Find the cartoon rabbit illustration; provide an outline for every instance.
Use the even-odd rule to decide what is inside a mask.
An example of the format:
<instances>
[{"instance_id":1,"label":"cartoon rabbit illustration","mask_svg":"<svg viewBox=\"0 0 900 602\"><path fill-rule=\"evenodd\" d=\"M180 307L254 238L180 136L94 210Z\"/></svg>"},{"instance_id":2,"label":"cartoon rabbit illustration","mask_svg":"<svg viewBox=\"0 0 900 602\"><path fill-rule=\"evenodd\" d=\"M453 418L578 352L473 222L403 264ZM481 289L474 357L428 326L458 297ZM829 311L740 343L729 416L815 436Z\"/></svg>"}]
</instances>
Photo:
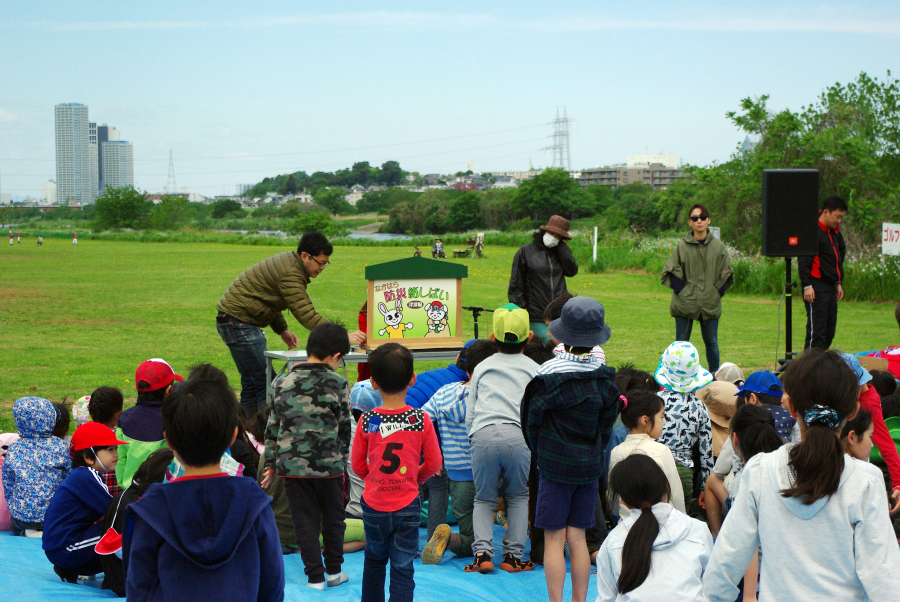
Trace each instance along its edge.
<instances>
[{"instance_id":1,"label":"cartoon rabbit illustration","mask_svg":"<svg viewBox=\"0 0 900 602\"><path fill-rule=\"evenodd\" d=\"M405 330L414 328L412 322L402 323L402 301L397 298L394 310L388 310L384 303L379 303L378 308L384 319L386 327L378 331L379 335L383 336L387 334L389 338L403 338Z\"/></svg>"}]
</instances>

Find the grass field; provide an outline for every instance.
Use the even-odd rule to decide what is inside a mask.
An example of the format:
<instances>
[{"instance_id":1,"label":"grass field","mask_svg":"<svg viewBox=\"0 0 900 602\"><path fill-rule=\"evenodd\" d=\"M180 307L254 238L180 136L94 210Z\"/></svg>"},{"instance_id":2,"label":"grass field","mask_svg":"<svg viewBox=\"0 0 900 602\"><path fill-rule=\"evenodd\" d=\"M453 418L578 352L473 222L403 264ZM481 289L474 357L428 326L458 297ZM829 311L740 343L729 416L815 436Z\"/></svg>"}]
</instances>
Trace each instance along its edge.
<instances>
[{"instance_id":1,"label":"grass field","mask_svg":"<svg viewBox=\"0 0 900 602\"><path fill-rule=\"evenodd\" d=\"M82 241L74 248L69 240L49 239L43 244L0 245L0 431L14 431L10 408L17 397L37 395L54 400L79 398L101 385L117 386L133 401L135 367L146 358L163 357L184 375L191 365L209 361L225 369L234 385L240 382L229 353L215 331L215 305L224 290L242 270L283 249L237 245ZM668 312L670 294L659 283L659 275L624 271L590 274L585 271L568 282L571 291L597 298L604 303L613 338L603 347L613 367L629 360L644 369L654 370L661 352L672 340L675 325ZM774 366L778 315L778 298L727 294L720 329L722 361L734 361L747 370ZM411 255L411 249L400 247L353 247L336 247L331 264L308 289L319 312L355 329L357 312L365 296L364 266ZM892 304L841 303L835 347L852 351L879 348L899 342ZM487 246L485 260L467 259L469 278L463 282L463 304L496 307L505 303L509 269L515 248ZM804 320L802 303L794 303L794 348L802 347ZM279 337L267 331L270 349L286 348ZM305 342L306 331L287 315L292 330ZM472 320L468 314L463 321L468 337L472 333ZM695 328L694 342L702 352L699 328ZM421 363L416 370L438 367L439 363ZM783 350L783 308L780 344ZM483 334L488 332L482 317Z\"/></svg>"}]
</instances>

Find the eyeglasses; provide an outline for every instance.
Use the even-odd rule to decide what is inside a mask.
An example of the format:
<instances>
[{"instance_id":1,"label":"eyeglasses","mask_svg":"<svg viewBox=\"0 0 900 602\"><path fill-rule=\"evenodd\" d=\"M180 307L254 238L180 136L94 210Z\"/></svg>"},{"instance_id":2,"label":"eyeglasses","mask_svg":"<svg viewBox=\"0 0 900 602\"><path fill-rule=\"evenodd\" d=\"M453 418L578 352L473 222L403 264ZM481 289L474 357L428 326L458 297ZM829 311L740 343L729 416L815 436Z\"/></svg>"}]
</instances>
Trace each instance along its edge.
<instances>
[{"instance_id":1,"label":"eyeglasses","mask_svg":"<svg viewBox=\"0 0 900 602\"><path fill-rule=\"evenodd\" d=\"M330 265L330 261L326 260L327 261L322 262L318 260L314 257L308 254L307 253L307 257L315 262L321 267L326 267Z\"/></svg>"},{"instance_id":2,"label":"eyeglasses","mask_svg":"<svg viewBox=\"0 0 900 602\"><path fill-rule=\"evenodd\" d=\"M690 216L690 220L696 222L705 220L709 218L709 215L697 215L695 216Z\"/></svg>"}]
</instances>

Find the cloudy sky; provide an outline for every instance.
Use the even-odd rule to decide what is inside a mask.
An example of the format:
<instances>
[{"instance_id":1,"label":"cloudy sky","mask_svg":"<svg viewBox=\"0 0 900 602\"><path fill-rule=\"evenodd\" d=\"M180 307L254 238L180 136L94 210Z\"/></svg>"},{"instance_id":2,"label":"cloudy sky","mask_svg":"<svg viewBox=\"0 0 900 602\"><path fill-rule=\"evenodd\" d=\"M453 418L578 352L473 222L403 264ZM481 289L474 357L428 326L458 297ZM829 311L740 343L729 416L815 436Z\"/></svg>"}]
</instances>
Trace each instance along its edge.
<instances>
[{"instance_id":1,"label":"cloudy sky","mask_svg":"<svg viewBox=\"0 0 900 602\"><path fill-rule=\"evenodd\" d=\"M745 97L770 94L769 108L798 110L814 101L826 86L853 81L862 70L883 81L900 56L900 16L895 2L756 2L743 4L716 2L489 2L205 2L159 0L153 3L91 2L3 2L0 20L0 192L38 197L46 179L55 178L54 105L69 102L88 104L91 120L117 127L134 146L136 187L153 192L167 184L169 150L173 153L177 187L207 195L233 193L236 185L291 171L333 171L365 159L374 165L396 159L405 170L427 173L464 171L470 158L476 171L519 170L551 164L552 120L564 107L571 120L571 162L574 169L623 162L629 154L672 152L688 163L704 165L727 160L744 136L724 116Z\"/></svg>"}]
</instances>

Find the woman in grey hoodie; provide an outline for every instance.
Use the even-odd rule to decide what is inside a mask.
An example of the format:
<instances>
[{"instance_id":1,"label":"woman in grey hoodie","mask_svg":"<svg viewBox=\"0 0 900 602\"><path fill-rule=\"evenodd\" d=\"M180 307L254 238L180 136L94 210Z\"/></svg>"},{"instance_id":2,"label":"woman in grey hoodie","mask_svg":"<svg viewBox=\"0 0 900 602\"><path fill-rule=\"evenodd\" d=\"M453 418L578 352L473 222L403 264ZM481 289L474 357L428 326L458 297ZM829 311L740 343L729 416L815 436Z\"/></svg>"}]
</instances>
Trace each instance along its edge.
<instances>
[{"instance_id":1,"label":"woman in grey hoodie","mask_svg":"<svg viewBox=\"0 0 900 602\"><path fill-rule=\"evenodd\" d=\"M843 453L838 437L842 425L857 411L857 378L837 352L811 348L789 364L782 379L788 409L800 424L801 443L785 445L773 452L755 455L743 469L740 491L717 539L704 580L703 593L712 601L733 601L738 594L737 585L758 546L762 551L758 600L896 600L900 594L900 554L889 517L885 483L879 469Z\"/></svg>"}]
</instances>

